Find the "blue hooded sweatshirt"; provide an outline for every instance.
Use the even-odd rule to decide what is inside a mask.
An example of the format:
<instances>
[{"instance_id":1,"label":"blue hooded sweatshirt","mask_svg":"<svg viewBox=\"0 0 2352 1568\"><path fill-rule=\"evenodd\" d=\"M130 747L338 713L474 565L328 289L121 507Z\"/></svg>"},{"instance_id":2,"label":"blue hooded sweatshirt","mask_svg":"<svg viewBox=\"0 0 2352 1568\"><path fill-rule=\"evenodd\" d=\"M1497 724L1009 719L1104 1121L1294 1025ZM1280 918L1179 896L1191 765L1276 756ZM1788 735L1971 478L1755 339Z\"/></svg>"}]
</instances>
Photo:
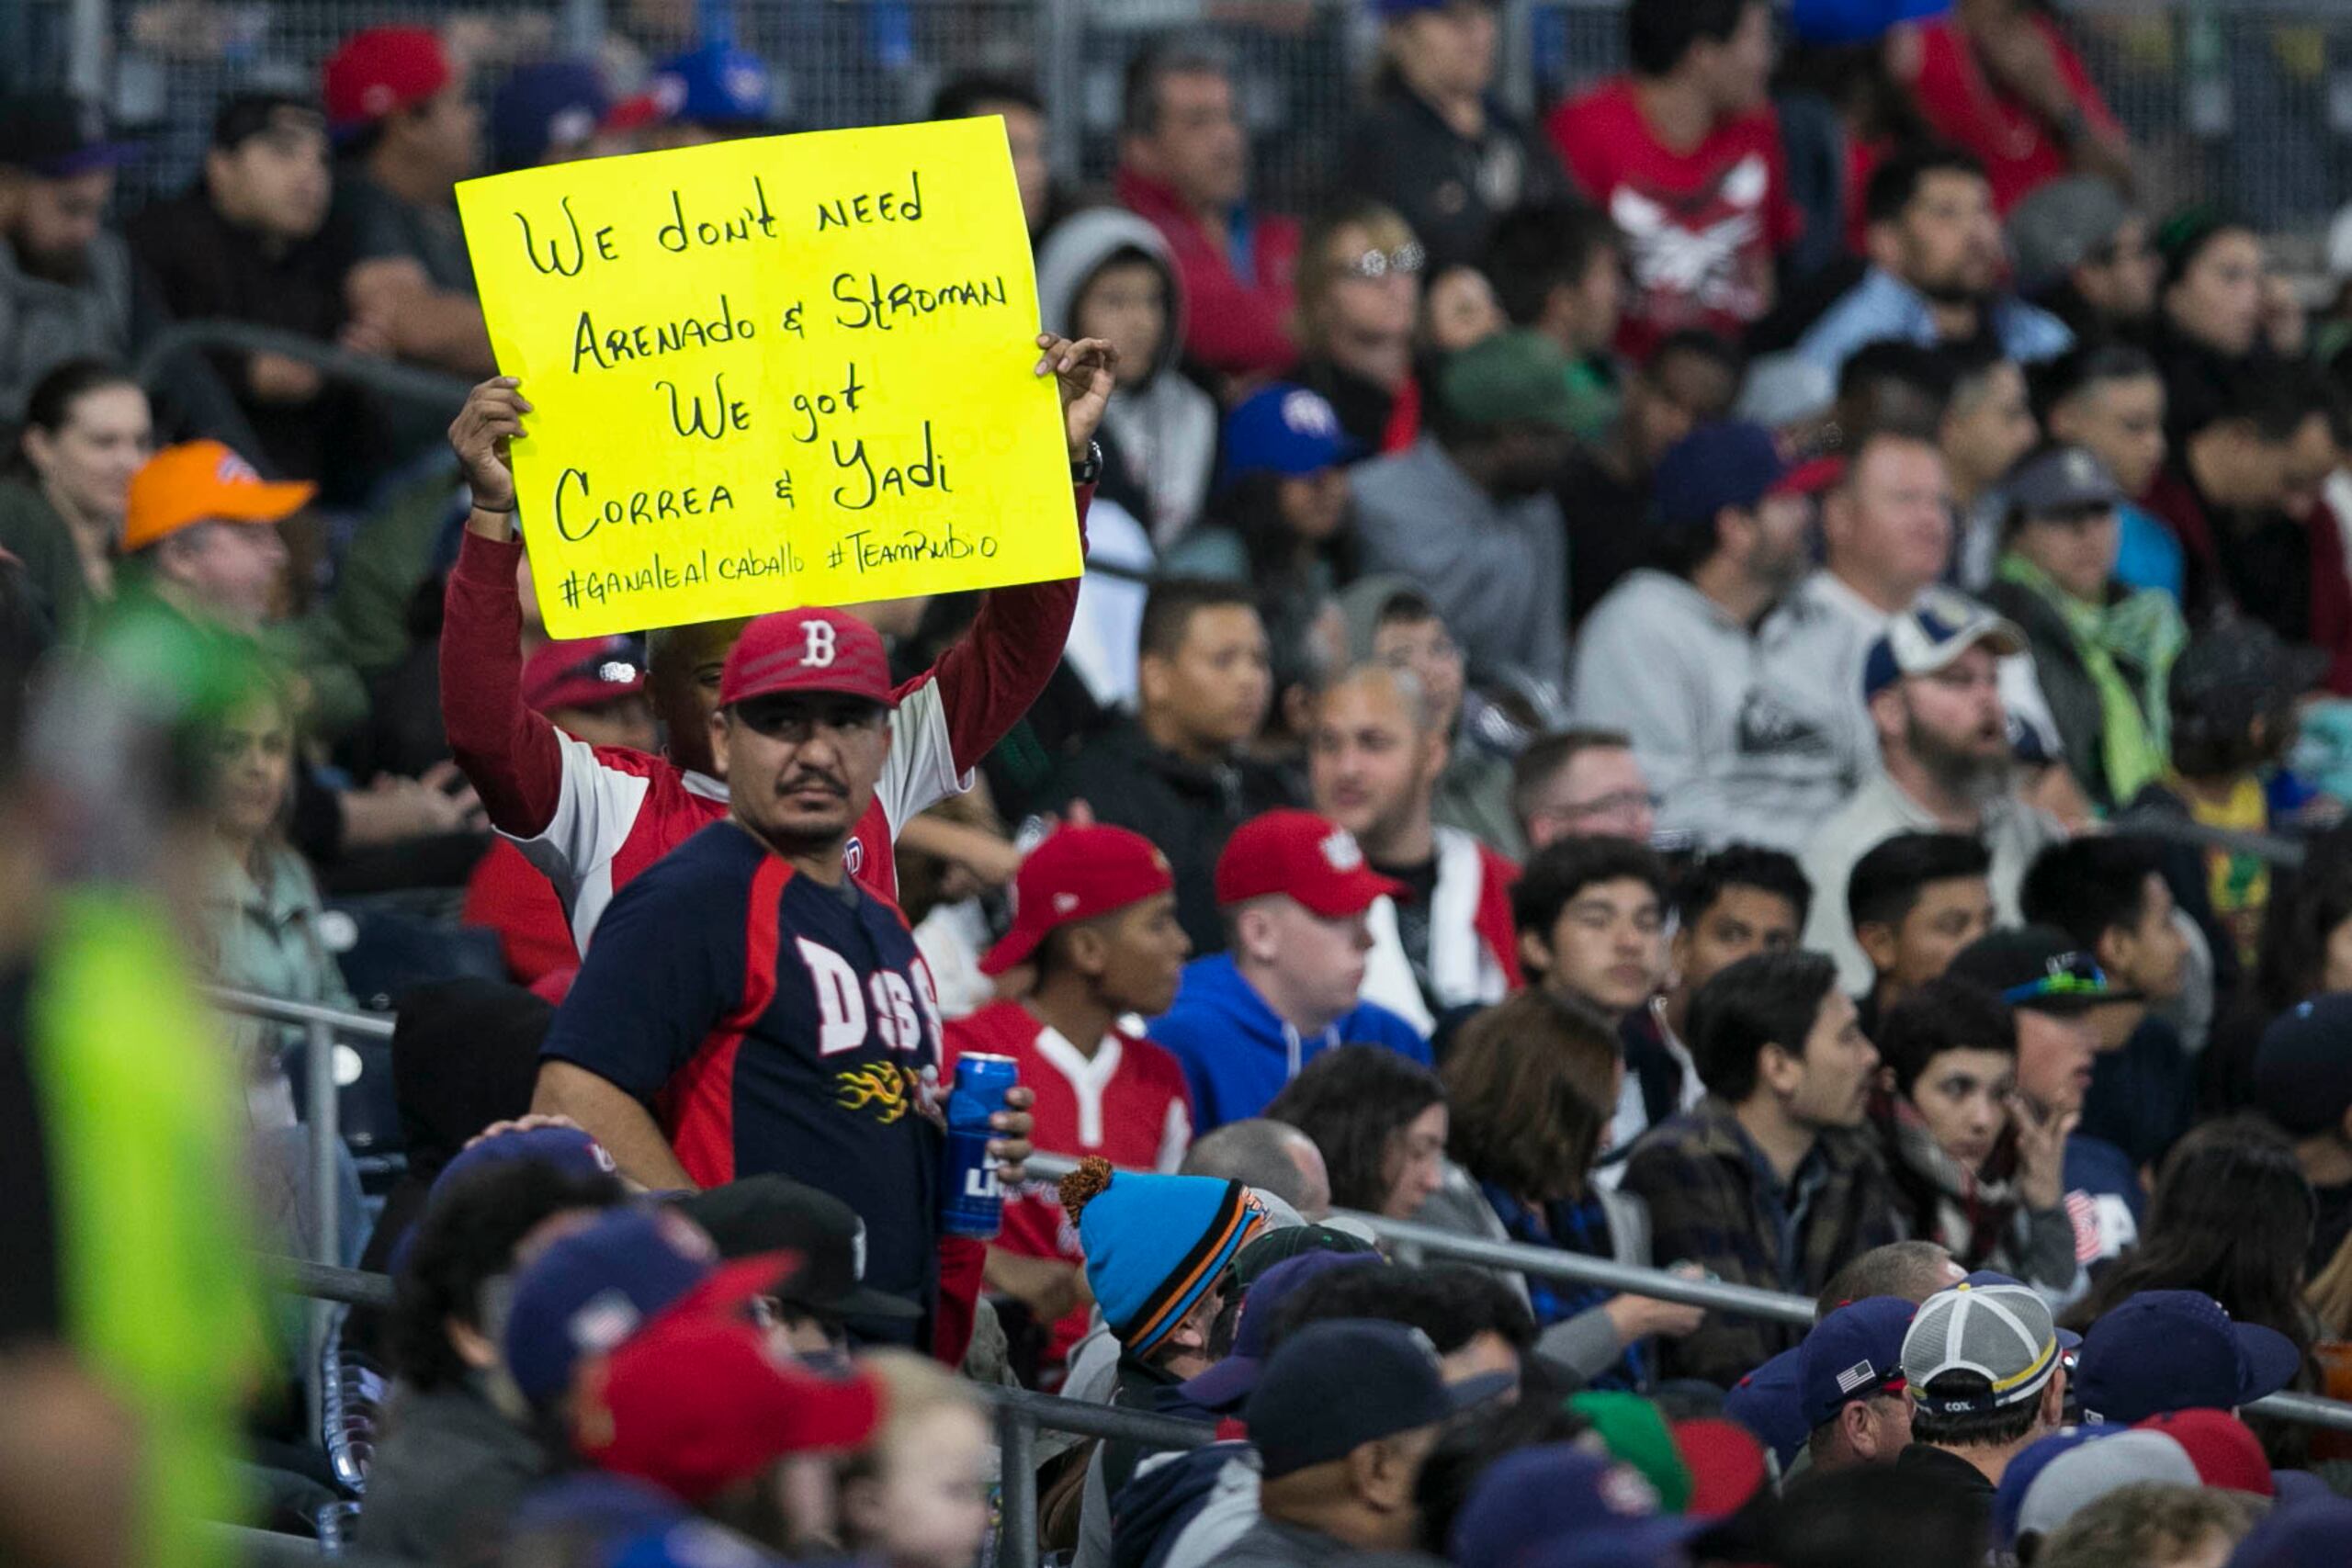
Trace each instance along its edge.
<instances>
[{"instance_id":1,"label":"blue hooded sweatshirt","mask_svg":"<svg viewBox=\"0 0 2352 1568\"><path fill-rule=\"evenodd\" d=\"M1341 1043L1383 1045L1427 1066L1432 1060L1428 1042L1408 1021L1376 1005L1363 1002L1317 1036L1304 1037L1278 1015L1238 971L1229 954L1197 959L1186 966L1174 1006L1147 1030L1148 1038L1173 1053L1182 1066L1193 1096L1196 1135L1229 1122L1258 1116L1309 1059Z\"/></svg>"}]
</instances>

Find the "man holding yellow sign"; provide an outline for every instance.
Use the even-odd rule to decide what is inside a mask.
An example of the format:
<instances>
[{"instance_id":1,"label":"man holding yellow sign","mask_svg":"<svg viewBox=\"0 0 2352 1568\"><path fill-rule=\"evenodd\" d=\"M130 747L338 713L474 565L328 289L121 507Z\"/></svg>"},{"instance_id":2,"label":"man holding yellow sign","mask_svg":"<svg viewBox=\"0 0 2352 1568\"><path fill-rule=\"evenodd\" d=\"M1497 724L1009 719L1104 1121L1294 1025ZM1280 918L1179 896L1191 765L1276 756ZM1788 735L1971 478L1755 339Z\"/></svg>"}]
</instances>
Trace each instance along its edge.
<instances>
[{"instance_id":1,"label":"man holding yellow sign","mask_svg":"<svg viewBox=\"0 0 2352 1568\"><path fill-rule=\"evenodd\" d=\"M1014 356L1035 307L1026 230L1001 124L991 119L764 139L522 172L467 185L458 194L502 376L477 388L450 431L474 503L447 593L441 694L447 739L495 824L550 878L582 951L617 888L728 808L709 739L720 671L746 617L761 611L985 587L990 591L967 638L897 694L888 766L843 853L851 875L895 899L894 835L912 817L953 792L1034 702L1058 661L1075 606L1097 428L1113 384L1110 345L1039 336L1033 375ZM520 694L519 517L550 636L652 629L649 693L668 732L667 756L583 745L526 710ZM971 292L944 280L984 276Z\"/></svg>"}]
</instances>

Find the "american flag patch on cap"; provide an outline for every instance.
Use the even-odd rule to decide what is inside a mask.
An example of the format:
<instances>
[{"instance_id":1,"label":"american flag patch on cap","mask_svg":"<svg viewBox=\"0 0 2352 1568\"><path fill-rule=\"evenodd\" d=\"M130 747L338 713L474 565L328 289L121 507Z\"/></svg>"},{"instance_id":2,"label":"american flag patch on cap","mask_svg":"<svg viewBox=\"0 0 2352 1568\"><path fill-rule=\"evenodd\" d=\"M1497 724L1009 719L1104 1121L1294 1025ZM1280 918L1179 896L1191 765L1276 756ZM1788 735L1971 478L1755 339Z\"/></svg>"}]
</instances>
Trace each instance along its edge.
<instances>
[{"instance_id":1,"label":"american flag patch on cap","mask_svg":"<svg viewBox=\"0 0 2352 1568\"><path fill-rule=\"evenodd\" d=\"M1836 1381L1840 1394L1848 1394L1879 1380L1871 1363L1867 1359L1837 1374Z\"/></svg>"}]
</instances>

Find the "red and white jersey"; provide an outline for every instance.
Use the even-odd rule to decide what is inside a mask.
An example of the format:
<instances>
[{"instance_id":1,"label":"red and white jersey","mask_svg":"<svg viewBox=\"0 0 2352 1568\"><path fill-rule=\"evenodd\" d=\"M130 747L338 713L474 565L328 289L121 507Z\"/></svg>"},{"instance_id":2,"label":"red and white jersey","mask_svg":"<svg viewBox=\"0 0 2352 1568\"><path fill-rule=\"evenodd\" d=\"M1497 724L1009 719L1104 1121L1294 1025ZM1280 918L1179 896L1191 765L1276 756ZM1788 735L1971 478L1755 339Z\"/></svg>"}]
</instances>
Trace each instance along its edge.
<instances>
[{"instance_id":1,"label":"red and white jersey","mask_svg":"<svg viewBox=\"0 0 2352 1568\"><path fill-rule=\"evenodd\" d=\"M440 660L443 717L452 750L492 820L552 883L582 952L617 888L728 810L726 785L663 757L626 749L594 747L563 733L521 701L521 615L516 582L520 541L492 541L468 532L447 584ZM969 787L972 769L1026 713L1059 661L1076 604L1076 579L999 588L987 594L970 630L929 670L897 689L890 750L873 801L844 847L844 866L867 889L896 903L894 836L905 823L939 800ZM1075 500L1083 545L1083 516L1091 491L1080 490Z\"/></svg>"},{"instance_id":2,"label":"red and white jersey","mask_svg":"<svg viewBox=\"0 0 2352 1568\"><path fill-rule=\"evenodd\" d=\"M508 835L557 889L582 952L616 889L707 824L728 814L726 784L659 757L622 748L594 747L559 732L562 774L556 809L546 829L534 836ZM844 848L844 866L862 885L888 901L896 902L894 840L899 826L940 800L970 788L973 774L956 769L938 689L927 675L907 688L891 717L891 747L872 801Z\"/></svg>"},{"instance_id":3,"label":"red and white jersey","mask_svg":"<svg viewBox=\"0 0 2352 1568\"><path fill-rule=\"evenodd\" d=\"M1434 829L1437 878L1430 910L1429 965L1430 985L1439 1010L1498 1002L1522 983L1509 894L1519 872L1511 863L1466 832L1442 824ZM1372 941L1359 998L1398 1013L1427 1036L1437 1021L1403 945L1395 899L1383 896L1367 909L1367 923Z\"/></svg>"},{"instance_id":4,"label":"red and white jersey","mask_svg":"<svg viewBox=\"0 0 2352 1568\"><path fill-rule=\"evenodd\" d=\"M1114 1028L1091 1057L1015 1000L994 1003L944 1028L950 1077L954 1060L967 1052L1009 1056L1019 1065L1019 1082L1035 1092L1033 1145L1041 1151L1067 1155L1101 1155L1119 1168L1170 1172L1178 1168L1192 1139L1192 1107L1184 1075L1175 1057L1158 1044ZM1085 1255L1050 1182L1039 1180L1006 1196L1002 1228L994 1245L1017 1255L1082 1264ZM1082 1306L1056 1325L1046 1359L1053 1365L1086 1330L1089 1312Z\"/></svg>"}]
</instances>

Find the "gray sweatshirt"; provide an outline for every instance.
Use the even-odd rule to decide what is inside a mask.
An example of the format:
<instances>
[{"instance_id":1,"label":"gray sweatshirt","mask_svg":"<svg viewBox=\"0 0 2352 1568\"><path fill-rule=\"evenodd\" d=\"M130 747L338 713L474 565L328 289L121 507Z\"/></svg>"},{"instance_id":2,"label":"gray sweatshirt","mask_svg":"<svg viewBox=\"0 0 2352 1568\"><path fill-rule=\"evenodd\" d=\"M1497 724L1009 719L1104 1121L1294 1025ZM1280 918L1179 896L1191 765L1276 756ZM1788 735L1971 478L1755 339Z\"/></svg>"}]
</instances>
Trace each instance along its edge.
<instances>
[{"instance_id":1,"label":"gray sweatshirt","mask_svg":"<svg viewBox=\"0 0 2352 1568\"><path fill-rule=\"evenodd\" d=\"M1433 438L1425 436L1408 451L1363 464L1351 473L1356 524L1366 571L1396 573L1411 579L1429 597L1477 676L1517 668L1551 682L1560 680L1566 658L1565 527L1555 501L1548 491L1500 503L1460 469Z\"/></svg>"},{"instance_id":2,"label":"gray sweatshirt","mask_svg":"<svg viewBox=\"0 0 2352 1568\"><path fill-rule=\"evenodd\" d=\"M1795 853L1868 773L1871 764L1855 751L1855 729L1838 694L1826 690L1795 654L1804 642L1799 613L1790 604L1774 609L1753 633L1684 579L1645 569L1630 574L1594 608L1580 636L1569 701L1577 724L1624 731L1660 804L1657 825L1661 835L1685 835L1703 849L1740 840Z\"/></svg>"}]
</instances>

